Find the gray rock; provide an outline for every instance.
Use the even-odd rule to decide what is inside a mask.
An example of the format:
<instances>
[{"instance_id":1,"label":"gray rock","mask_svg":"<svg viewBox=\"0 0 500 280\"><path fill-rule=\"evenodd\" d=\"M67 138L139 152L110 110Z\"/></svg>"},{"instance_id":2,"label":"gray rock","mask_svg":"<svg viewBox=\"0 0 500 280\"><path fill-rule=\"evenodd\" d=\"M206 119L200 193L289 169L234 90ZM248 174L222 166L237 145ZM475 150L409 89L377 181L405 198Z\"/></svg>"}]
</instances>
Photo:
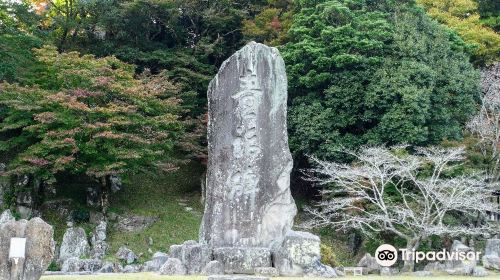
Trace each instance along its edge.
<instances>
[{"instance_id":1,"label":"gray rock","mask_svg":"<svg viewBox=\"0 0 500 280\"><path fill-rule=\"evenodd\" d=\"M169 251L169 255L171 258L175 258L180 259L182 258L182 253L183 245L171 245Z\"/></svg>"},{"instance_id":2,"label":"gray rock","mask_svg":"<svg viewBox=\"0 0 500 280\"><path fill-rule=\"evenodd\" d=\"M475 277L483 277L488 276L488 273L484 267L480 267L476 266L473 271L473 274L471 274Z\"/></svg>"},{"instance_id":3,"label":"gray rock","mask_svg":"<svg viewBox=\"0 0 500 280\"><path fill-rule=\"evenodd\" d=\"M433 272L427 271L417 271L412 274L419 277L426 277L434 275L431 273Z\"/></svg>"},{"instance_id":4,"label":"gray rock","mask_svg":"<svg viewBox=\"0 0 500 280\"><path fill-rule=\"evenodd\" d=\"M223 264L218 261L214 260L215 261L210 261L203 269L201 274L204 275L220 275L224 274L224 268Z\"/></svg>"},{"instance_id":5,"label":"gray rock","mask_svg":"<svg viewBox=\"0 0 500 280\"><path fill-rule=\"evenodd\" d=\"M208 144L208 163L205 210L200 231L200 242L209 245L213 248L224 247L261 247L270 248L274 244L280 244L291 227L297 211L289 186L292 158L289 150L286 124L287 82L284 62L277 49L251 42L223 63L218 73L210 84L208 92L209 105Z\"/></svg>"},{"instance_id":6,"label":"gray rock","mask_svg":"<svg viewBox=\"0 0 500 280\"><path fill-rule=\"evenodd\" d=\"M124 261L128 264L130 264L134 263L137 259L138 258L136 254L131 250L125 247L125 246L121 246L115 256L120 260Z\"/></svg>"},{"instance_id":7,"label":"gray rock","mask_svg":"<svg viewBox=\"0 0 500 280\"><path fill-rule=\"evenodd\" d=\"M130 265L126 265L121 272L124 273L137 273L141 272L141 271L143 267L141 265L137 264L128 264Z\"/></svg>"},{"instance_id":8,"label":"gray rock","mask_svg":"<svg viewBox=\"0 0 500 280\"><path fill-rule=\"evenodd\" d=\"M117 267L119 266L111 262L105 262L102 266L100 270L97 272L102 273L116 273L120 271L122 271Z\"/></svg>"},{"instance_id":9,"label":"gray rock","mask_svg":"<svg viewBox=\"0 0 500 280\"><path fill-rule=\"evenodd\" d=\"M362 267L363 267L363 274L376 274L380 273L381 266L377 263L375 257L372 257L370 253L366 253L359 262L357 266Z\"/></svg>"},{"instance_id":10,"label":"gray rock","mask_svg":"<svg viewBox=\"0 0 500 280\"><path fill-rule=\"evenodd\" d=\"M256 267L268 267L272 266L271 259L271 251L267 248L260 248L256 247L252 248L226 247L223 247L214 249L214 259L218 261L223 264L225 273L231 274L236 273L253 274Z\"/></svg>"},{"instance_id":11,"label":"gray rock","mask_svg":"<svg viewBox=\"0 0 500 280\"><path fill-rule=\"evenodd\" d=\"M17 194L16 199L16 208L17 212L22 219L27 219L31 217L33 213L34 204L34 200L31 192L29 191L25 191L27 192L22 192Z\"/></svg>"},{"instance_id":12,"label":"gray rock","mask_svg":"<svg viewBox=\"0 0 500 280\"><path fill-rule=\"evenodd\" d=\"M77 228L69 227L65 233L61 245L58 262L62 265L66 260L73 257L77 258L81 258L89 255L90 251L90 247L88 242L86 233L85 233L84 229L79 227Z\"/></svg>"},{"instance_id":13,"label":"gray rock","mask_svg":"<svg viewBox=\"0 0 500 280\"><path fill-rule=\"evenodd\" d=\"M174 258L169 258L165 263L160 269L159 271L161 275L186 275L187 271L185 266L182 264L181 260Z\"/></svg>"},{"instance_id":14,"label":"gray rock","mask_svg":"<svg viewBox=\"0 0 500 280\"><path fill-rule=\"evenodd\" d=\"M74 257L73 257L66 260L65 261L62 266L61 271L65 273L84 272L92 272L92 273L100 271L103 266L103 264L101 260L93 259L81 259Z\"/></svg>"},{"instance_id":15,"label":"gray rock","mask_svg":"<svg viewBox=\"0 0 500 280\"><path fill-rule=\"evenodd\" d=\"M121 190L122 188L122 181L120 177L116 175L111 175L110 178L110 184L111 182L110 188L113 193L115 193Z\"/></svg>"},{"instance_id":16,"label":"gray rock","mask_svg":"<svg viewBox=\"0 0 500 280\"><path fill-rule=\"evenodd\" d=\"M49 225L39 218L35 218L28 221L24 220L7 222L0 226L0 279L13 279L10 274L11 270L9 257L10 241L12 237L17 237L26 238L26 242L25 257L23 265L18 271L23 271L21 276L23 280L38 280L49 265L54 256L55 247L55 243L53 239L53 228Z\"/></svg>"},{"instance_id":17,"label":"gray rock","mask_svg":"<svg viewBox=\"0 0 500 280\"><path fill-rule=\"evenodd\" d=\"M117 222L116 227L119 231L130 232L139 232L144 230L150 227L157 219L158 218L151 217L132 215L126 215L122 216L118 216L117 218Z\"/></svg>"},{"instance_id":18,"label":"gray rock","mask_svg":"<svg viewBox=\"0 0 500 280\"><path fill-rule=\"evenodd\" d=\"M446 267L445 264L441 263L436 261L437 262L431 262L427 264L424 268L424 271L445 271Z\"/></svg>"},{"instance_id":19,"label":"gray rock","mask_svg":"<svg viewBox=\"0 0 500 280\"><path fill-rule=\"evenodd\" d=\"M255 275L260 276L276 277L279 276L279 273L277 269L273 267L257 267L253 270L255 271Z\"/></svg>"},{"instance_id":20,"label":"gray rock","mask_svg":"<svg viewBox=\"0 0 500 280\"><path fill-rule=\"evenodd\" d=\"M314 264L310 265L304 269L304 274L309 277L313 277L330 278L337 277L337 274L335 269L327 265L322 264L318 259Z\"/></svg>"},{"instance_id":21,"label":"gray rock","mask_svg":"<svg viewBox=\"0 0 500 280\"><path fill-rule=\"evenodd\" d=\"M0 216L0 226L8 222L15 221L15 219L10 210L8 209L7 208Z\"/></svg>"},{"instance_id":22,"label":"gray rock","mask_svg":"<svg viewBox=\"0 0 500 280\"><path fill-rule=\"evenodd\" d=\"M380 271L380 275L383 276L394 276L399 274L400 272L397 268L387 267L381 267Z\"/></svg>"},{"instance_id":23,"label":"gray rock","mask_svg":"<svg viewBox=\"0 0 500 280\"><path fill-rule=\"evenodd\" d=\"M96 227L91 235L90 242L91 246L91 250L90 254L93 259L98 259L102 260L106 254L108 247L108 245L106 241L107 236L106 234L107 228L107 224L105 221L101 221Z\"/></svg>"},{"instance_id":24,"label":"gray rock","mask_svg":"<svg viewBox=\"0 0 500 280\"><path fill-rule=\"evenodd\" d=\"M487 241L484 256L482 257L482 261L484 268L496 270L500 270L500 239L489 239Z\"/></svg>"},{"instance_id":25,"label":"gray rock","mask_svg":"<svg viewBox=\"0 0 500 280\"><path fill-rule=\"evenodd\" d=\"M240 275L213 275L208 277L208 280L269 280L269 277L260 276Z\"/></svg>"},{"instance_id":26,"label":"gray rock","mask_svg":"<svg viewBox=\"0 0 500 280\"><path fill-rule=\"evenodd\" d=\"M87 205L92 207L96 207L100 206L101 202L101 196L102 190L100 186L98 185L93 185L95 186L88 187L86 190L86 201Z\"/></svg>"},{"instance_id":27,"label":"gray rock","mask_svg":"<svg viewBox=\"0 0 500 280\"><path fill-rule=\"evenodd\" d=\"M160 252L156 252L153 256L151 261L148 261L144 263L143 271L150 272L155 272L159 271L159 270L168 259L169 258L167 254Z\"/></svg>"},{"instance_id":28,"label":"gray rock","mask_svg":"<svg viewBox=\"0 0 500 280\"><path fill-rule=\"evenodd\" d=\"M313 270L316 265L317 267L321 258L320 253L320 241L319 237L310 233L297 231L289 231L280 247L273 252L274 264L278 268L280 275L287 276L299 276L304 274L304 270L308 269Z\"/></svg>"},{"instance_id":29,"label":"gray rock","mask_svg":"<svg viewBox=\"0 0 500 280\"><path fill-rule=\"evenodd\" d=\"M475 260L469 260L467 259L462 261L460 260L454 260L446 261L445 264L446 268L446 272L451 275L471 275L473 272L475 265L476 267L477 261ZM471 248L465 245L461 242L457 240L454 240L450 252L474 252Z\"/></svg>"}]
</instances>

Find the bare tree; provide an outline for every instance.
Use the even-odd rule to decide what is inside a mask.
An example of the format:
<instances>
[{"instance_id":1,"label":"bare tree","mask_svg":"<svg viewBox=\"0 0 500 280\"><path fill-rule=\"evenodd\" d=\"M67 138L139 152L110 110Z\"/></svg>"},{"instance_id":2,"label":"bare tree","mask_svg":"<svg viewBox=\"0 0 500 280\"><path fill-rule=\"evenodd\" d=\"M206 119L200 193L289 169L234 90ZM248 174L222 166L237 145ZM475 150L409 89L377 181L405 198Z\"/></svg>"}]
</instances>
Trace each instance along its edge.
<instances>
[{"instance_id":1,"label":"bare tree","mask_svg":"<svg viewBox=\"0 0 500 280\"><path fill-rule=\"evenodd\" d=\"M404 145L392 148L376 147L365 147L358 153L346 151L356 159L355 163L349 165L340 163L323 161L313 158L317 167L308 172L308 179L329 187L322 190L323 200L316 205L307 209L312 218L303 225L307 228L323 227L327 226L340 230L357 229L368 235L383 231L390 232L406 240L408 250L417 249L422 241L433 235L477 235L484 234L491 229L486 219L482 225L465 224L459 225L449 225L445 218L452 214L459 214L463 217L470 216L484 215L485 211L492 210L494 206L490 201L493 185L482 176L475 174L452 177L446 176L464 160L464 150L460 148L447 149L434 147L430 148L418 148L416 154L407 154ZM413 261L405 263L406 269L413 270Z\"/></svg>"},{"instance_id":2,"label":"bare tree","mask_svg":"<svg viewBox=\"0 0 500 280\"><path fill-rule=\"evenodd\" d=\"M470 132L478 138L478 146L483 156L488 159L489 165L488 173L489 172L493 180L498 180L500 177L500 63L497 63L487 68L486 68L481 71L481 85L483 92L482 105L479 113L468 122L467 127Z\"/></svg>"}]
</instances>

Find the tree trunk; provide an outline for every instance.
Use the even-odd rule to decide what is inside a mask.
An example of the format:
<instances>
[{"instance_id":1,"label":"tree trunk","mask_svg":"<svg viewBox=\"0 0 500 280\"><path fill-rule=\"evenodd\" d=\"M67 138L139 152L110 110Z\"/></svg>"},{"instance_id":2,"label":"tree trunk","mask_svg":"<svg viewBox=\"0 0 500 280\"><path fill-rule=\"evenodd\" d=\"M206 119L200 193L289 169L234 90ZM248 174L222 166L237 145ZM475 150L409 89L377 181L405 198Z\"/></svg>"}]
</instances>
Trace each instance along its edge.
<instances>
[{"instance_id":1,"label":"tree trunk","mask_svg":"<svg viewBox=\"0 0 500 280\"><path fill-rule=\"evenodd\" d=\"M413 259L413 254L409 259L405 260L404 259L404 264L402 270L404 272L413 272L415 267L415 260ZM420 243L420 239L410 239L412 240L407 240L407 247L406 245L407 252L411 252L418 249Z\"/></svg>"}]
</instances>

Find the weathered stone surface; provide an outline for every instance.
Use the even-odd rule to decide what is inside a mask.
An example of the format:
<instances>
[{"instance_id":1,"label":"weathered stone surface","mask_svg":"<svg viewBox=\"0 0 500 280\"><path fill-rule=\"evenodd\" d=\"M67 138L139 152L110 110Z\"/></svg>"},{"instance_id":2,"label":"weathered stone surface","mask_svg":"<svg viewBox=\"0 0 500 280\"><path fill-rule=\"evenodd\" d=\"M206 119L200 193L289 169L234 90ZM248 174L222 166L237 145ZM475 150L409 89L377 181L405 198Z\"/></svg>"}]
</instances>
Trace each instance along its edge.
<instances>
[{"instance_id":1,"label":"weathered stone surface","mask_svg":"<svg viewBox=\"0 0 500 280\"><path fill-rule=\"evenodd\" d=\"M169 255L171 258L175 258L180 259L182 258L182 251L183 245L171 245L169 251Z\"/></svg>"},{"instance_id":2,"label":"weathered stone surface","mask_svg":"<svg viewBox=\"0 0 500 280\"><path fill-rule=\"evenodd\" d=\"M67 259L63 264L61 268L61 271L65 273L82 272L95 272L100 271L103 266L103 264L101 260L95 259L81 259L74 257Z\"/></svg>"},{"instance_id":3,"label":"weathered stone surface","mask_svg":"<svg viewBox=\"0 0 500 280\"><path fill-rule=\"evenodd\" d=\"M363 267L363 274L378 274L380 271L381 266L377 263L375 257L372 257L370 253L366 253L359 262L357 266L362 267Z\"/></svg>"},{"instance_id":4,"label":"weathered stone surface","mask_svg":"<svg viewBox=\"0 0 500 280\"><path fill-rule=\"evenodd\" d=\"M437 262L431 262L427 264L424 268L424 271L444 271L446 268L445 264L441 263L436 261Z\"/></svg>"},{"instance_id":5,"label":"weathered stone surface","mask_svg":"<svg viewBox=\"0 0 500 280\"><path fill-rule=\"evenodd\" d=\"M128 232L139 232L145 229L150 227L157 219L158 218L151 217L132 215L126 215L122 216L117 216L117 221L116 228L121 231Z\"/></svg>"},{"instance_id":6,"label":"weathered stone surface","mask_svg":"<svg viewBox=\"0 0 500 280\"><path fill-rule=\"evenodd\" d=\"M113 175L111 176L110 177L110 184L111 182L110 188L113 193L115 193L122 189L122 182L121 178L117 175Z\"/></svg>"},{"instance_id":7,"label":"weathered stone surface","mask_svg":"<svg viewBox=\"0 0 500 280\"><path fill-rule=\"evenodd\" d=\"M431 273L433 272L427 271L417 271L413 273L415 276L422 277L426 277L434 275Z\"/></svg>"},{"instance_id":8,"label":"weathered stone surface","mask_svg":"<svg viewBox=\"0 0 500 280\"><path fill-rule=\"evenodd\" d=\"M320 241L319 237L310 233L297 231L289 231L280 247L273 253L274 257L274 263L282 276L299 276L304 274L307 267L311 272L320 260Z\"/></svg>"},{"instance_id":9,"label":"weathered stone surface","mask_svg":"<svg viewBox=\"0 0 500 280\"><path fill-rule=\"evenodd\" d=\"M224 62L217 75L210 84L208 92L209 106L208 143L208 165L205 210L200 235L200 242L215 247L270 247L274 244L280 244L291 227L297 210L289 189L290 172L292 168L292 159L288 146L286 119L287 83L284 63L277 49L253 42L247 45Z\"/></svg>"},{"instance_id":10,"label":"weathered stone surface","mask_svg":"<svg viewBox=\"0 0 500 280\"><path fill-rule=\"evenodd\" d=\"M380 271L380 275L383 276L392 276L397 275L401 272L396 268L388 267L381 267Z\"/></svg>"},{"instance_id":11,"label":"weathered stone surface","mask_svg":"<svg viewBox=\"0 0 500 280\"><path fill-rule=\"evenodd\" d=\"M208 277L208 280L269 280L269 277L259 276L239 275L213 275Z\"/></svg>"},{"instance_id":12,"label":"weathered stone surface","mask_svg":"<svg viewBox=\"0 0 500 280\"><path fill-rule=\"evenodd\" d=\"M123 269L120 269L118 265L112 262L105 262L102 266L100 270L97 272L102 273L116 273L121 271Z\"/></svg>"},{"instance_id":13,"label":"weathered stone surface","mask_svg":"<svg viewBox=\"0 0 500 280\"><path fill-rule=\"evenodd\" d=\"M151 260L144 263L143 271L150 272L154 272L159 271L159 270L168 259L169 258L167 254L161 252L157 252L153 255L152 260Z\"/></svg>"},{"instance_id":14,"label":"weathered stone surface","mask_svg":"<svg viewBox=\"0 0 500 280\"><path fill-rule=\"evenodd\" d=\"M9 209L6 209L0 216L0 226L5 223L10 222L16 220Z\"/></svg>"},{"instance_id":15,"label":"weathered stone surface","mask_svg":"<svg viewBox=\"0 0 500 280\"><path fill-rule=\"evenodd\" d=\"M473 274L471 274L475 277L483 277L488 276L489 273L488 273L484 267L480 267L476 266L473 271Z\"/></svg>"},{"instance_id":16,"label":"weathered stone surface","mask_svg":"<svg viewBox=\"0 0 500 280\"><path fill-rule=\"evenodd\" d=\"M337 274L335 269L327 265L321 264L320 260L316 260L315 263L312 264L304 268L304 274L309 277L313 277L330 278L337 277Z\"/></svg>"},{"instance_id":17,"label":"weathered stone surface","mask_svg":"<svg viewBox=\"0 0 500 280\"><path fill-rule=\"evenodd\" d=\"M106 254L107 248L108 250L108 245L106 241L107 236L106 233L107 228L107 224L105 221L101 221L96 227L91 235L90 241L91 245L91 257L94 259L102 259Z\"/></svg>"},{"instance_id":18,"label":"weathered stone surface","mask_svg":"<svg viewBox=\"0 0 500 280\"><path fill-rule=\"evenodd\" d=\"M73 257L78 258L84 257L89 255L90 251L90 246L87 239L87 236L83 228L77 227L78 228L69 227L65 233L63 237L63 242L62 240L59 256L59 263L62 264L68 259Z\"/></svg>"},{"instance_id":19,"label":"weathered stone surface","mask_svg":"<svg viewBox=\"0 0 500 280\"><path fill-rule=\"evenodd\" d=\"M131 264L135 262L137 260L137 256L133 251L129 249L124 246L121 246L115 256L120 260L122 260L126 262L127 264Z\"/></svg>"},{"instance_id":20,"label":"weathered stone surface","mask_svg":"<svg viewBox=\"0 0 500 280\"><path fill-rule=\"evenodd\" d=\"M276 277L279 276L279 273L277 269L273 267L258 267L254 269L255 275L260 276Z\"/></svg>"},{"instance_id":21,"label":"weathered stone surface","mask_svg":"<svg viewBox=\"0 0 500 280\"><path fill-rule=\"evenodd\" d=\"M267 248L257 248L259 247L251 248L224 247L214 249L213 256L214 254L214 259L218 261L223 264L225 273L231 274L234 273L253 274L256 267L268 267L272 266L271 259L271 251Z\"/></svg>"},{"instance_id":22,"label":"weathered stone surface","mask_svg":"<svg viewBox=\"0 0 500 280\"><path fill-rule=\"evenodd\" d=\"M187 271L186 272L186 267L182 264L181 260L174 258L169 258L165 263L160 269L160 271L159 271L161 275L186 275Z\"/></svg>"},{"instance_id":23,"label":"weathered stone surface","mask_svg":"<svg viewBox=\"0 0 500 280\"><path fill-rule=\"evenodd\" d=\"M482 258L483 266L488 269L500 270L500 239L489 239L487 241L484 255Z\"/></svg>"},{"instance_id":24,"label":"weathered stone surface","mask_svg":"<svg viewBox=\"0 0 500 280\"><path fill-rule=\"evenodd\" d=\"M204 275L220 275L224 274L224 268L223 264L218 261L214 260L215 261L210 261L203 269L201 274Z\"/></svg>"},{"instance_id":25,"label":"weathered stone surface","mask_svg":"<svg viewBox=\"0 0 500 280\"><path fill-rule=\"evenodd\" d=\"M26 238L26 244L25 257L21 276L23 280L38 280L49 265L54 255L55 243L53 240L53 228L49 225L39 218L35 218L28 221L24 220L16 221L10 221L0 225L0 279L10 279L11 265L9 258L10 240L14 237Z\"/></svg>"},{"instance_id":26,"label":"weathered stone surface","mask_svg":"<svg viewBox=\"0 0 500 280\"><path fill-rule=\"evenodd\" d=\"M475 260L469 260L467 259L462 261L460 260L454 260L446 261L445 264L446 268L446 272L451 275L471 275L473 272L475 265L476 267L477 261ZM461 242L457 240L454 240L450 252L474 252L471 248L465 245Z\"/></svg>"},{"instance_id":27,"label":"weathered stone surface","mask_svg":"<svg viewBox=\"0 0 500 280\"><path fill-rule=\"evenodd\" d=\"M143 267L142 265L136 264L128 264L130 265L126 265L121 272L124 273L138 273L142 271Z\"/></svg>"}]
</instances>

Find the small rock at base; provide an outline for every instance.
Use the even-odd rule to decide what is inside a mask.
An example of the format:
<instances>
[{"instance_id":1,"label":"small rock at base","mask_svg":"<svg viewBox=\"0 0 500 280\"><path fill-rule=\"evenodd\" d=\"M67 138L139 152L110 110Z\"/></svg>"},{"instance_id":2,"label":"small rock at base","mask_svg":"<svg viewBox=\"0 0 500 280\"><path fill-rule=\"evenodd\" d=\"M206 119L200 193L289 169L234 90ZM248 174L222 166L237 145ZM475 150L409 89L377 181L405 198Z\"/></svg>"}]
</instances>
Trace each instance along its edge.
<instances>
[{"instance_id":1,"label":"small rock at base","mask_svg":"<svg viewBox=\"0 0 500 280\"><path fill-rule=\"evenodd\" d=\"M276 268L272 267L257 267L253 270L255 271L255 275L260 276L277 277L279 274L278 270Z\"/></svg>"},{"instance_id":2,"label":"small rock at base","mask_svg":"<svg viewBox=\"0 0 500 280\"><path fill-rule=\"evenodd\" d=\"M269 277L258 276L240 275L214 275L208 277L208 280L269 280Z\"/></svg>"},{"instance_id":3,"label":"small rock at base","mask_svg":"<svg viewBox=\"0 0 500 280\"><path fill-rule=\"evenodd\" d=\"M224 274L224 268L223 264L218 261L214 260L212 261L211 261L203 268L202 273L204 275L220 275Z\"/></svg>"},{"instance_id":4,"label":"small rock at base","mask_svg":"<svg viewBox=\"0 0 500 280\"><path fill-rule=\"evenodd\" d=\"M433 275L432 272L428 271L417 271L413 273L415 276L422 277L432 276Z\"/></svg>"},{"instance_id":5,"label":"small rock at base","mask_svg":"<svg viewBox=\"0 0 500 280\"><path fill-rule=\"evenodd\" d=\"M473 271L473 276L476 277L483 277L488 276L489 273L488 273L484 267L475 267Z\"/></svg>"},{"instance_id":6,"label":"small rock at base","mask_svg":"<svg viewBox=\"0 0 500 280\"><path fill-rule=\"evenodd\" d=\"M161 268L160 267L159 273L162 275L186 275L187 273L186 267L185 267L179 259L175 258L169 258Z\"/></svg>"}]
</instances>

